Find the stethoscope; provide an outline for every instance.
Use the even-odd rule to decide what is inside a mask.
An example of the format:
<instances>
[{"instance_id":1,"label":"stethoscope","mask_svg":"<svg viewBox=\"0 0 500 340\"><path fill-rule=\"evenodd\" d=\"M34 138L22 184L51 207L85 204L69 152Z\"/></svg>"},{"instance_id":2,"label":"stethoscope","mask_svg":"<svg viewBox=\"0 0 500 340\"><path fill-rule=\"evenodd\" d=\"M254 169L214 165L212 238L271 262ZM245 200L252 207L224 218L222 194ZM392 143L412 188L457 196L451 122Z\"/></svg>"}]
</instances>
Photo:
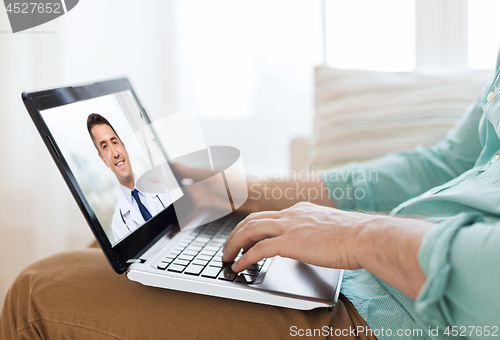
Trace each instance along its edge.
<instances>
[{"instance_id":1,"label":"stethoscope","mask_svg":"<svg viewBox=\"0 0 500 340\"><path fill-rule=\"evenodd\" d=\"M128 226L126 222L122 213L121 209L120 207L120 212L121 218L124 224L127 228L130 233L131 231L131 230ZM165 208L165 206L162 201L158 195L156 195L157 200L158 199L161 204L163 208L164 210Z\"/></svg>"}]
</instances>

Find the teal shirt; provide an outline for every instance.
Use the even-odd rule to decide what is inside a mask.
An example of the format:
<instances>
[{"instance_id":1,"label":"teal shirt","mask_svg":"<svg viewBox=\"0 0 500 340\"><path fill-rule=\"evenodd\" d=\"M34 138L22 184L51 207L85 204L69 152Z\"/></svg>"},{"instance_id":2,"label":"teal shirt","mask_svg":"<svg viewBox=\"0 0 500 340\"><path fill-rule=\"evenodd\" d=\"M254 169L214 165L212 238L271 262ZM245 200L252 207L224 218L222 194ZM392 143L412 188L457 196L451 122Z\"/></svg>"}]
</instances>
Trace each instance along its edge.
<instances>
[{"instance_id":1,"label":"teal shirt","mask_svg":"<svg viewBox=\"0 0 500 340\"><path fill-rule=\"evenodd\" d=\"M380 339L452 339L461 334L471 338L500 338L500 138L500 64L497 59L496 75L492 83L487 84L456 125L440 143L430 147L422 147L389 154L377 160L330 169L322 173L323 180L338 207L347 210L386 212L396 216L413 216L438 222L425 233L418 253L418 260L428 279L414 301L366 270L346 271L341 291L352 303ZM491 91L496 95L491 101L486 100ZM435 334L436 326L439 333Z\"/></svg>"}]
</instances>

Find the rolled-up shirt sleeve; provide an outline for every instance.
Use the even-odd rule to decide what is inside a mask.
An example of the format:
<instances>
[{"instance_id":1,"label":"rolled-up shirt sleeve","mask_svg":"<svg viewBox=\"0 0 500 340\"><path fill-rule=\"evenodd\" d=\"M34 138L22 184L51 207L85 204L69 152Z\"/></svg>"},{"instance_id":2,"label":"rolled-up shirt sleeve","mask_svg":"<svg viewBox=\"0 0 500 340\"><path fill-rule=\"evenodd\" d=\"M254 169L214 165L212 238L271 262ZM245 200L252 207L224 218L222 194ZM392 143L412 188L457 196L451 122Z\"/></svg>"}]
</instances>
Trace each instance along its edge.
<instances>
[{"instance_id":1,"label":"rolled-up shirt sleeve","mask_svg":"<svg viewBox=\"0 0 500 340\"><path fill-rule=\"evenodd\" d=\"M416 310L426 318L443 327L449 326L468 327L467 333L472 330L469 326L480 327L480 332L488 328L492 333L495 327L500 335L500 295L498 291L500 279L500 222L490 223L484 222L483 217L476 213L461 213L431 227L425 234L418 252L418 258L420 265L427 276L427 280L421 289L415 303Z\"/></svg>"},{"instance_id":2,"label":"rolled-up shirt sleeve","mask_svg":"<svg viewBox=\"0 0 500 340\"><path fill-rule=\"evenodd\" d=\"M455 126L442 141L432 146L419 146L413 149L405 150L388 154L382 158L364 163L351 163L344 166L329 169L321 172L321 177L329 191L331 198L340 209L385 212L389 212L401 203L409 199L419 195L434 187L445 183L465 172L473 167L481 152L483 146L480 140L480 123L483 116L482 103L489 87L484 87L474 102L469 107Z\"/></svg>"}]
</instances>

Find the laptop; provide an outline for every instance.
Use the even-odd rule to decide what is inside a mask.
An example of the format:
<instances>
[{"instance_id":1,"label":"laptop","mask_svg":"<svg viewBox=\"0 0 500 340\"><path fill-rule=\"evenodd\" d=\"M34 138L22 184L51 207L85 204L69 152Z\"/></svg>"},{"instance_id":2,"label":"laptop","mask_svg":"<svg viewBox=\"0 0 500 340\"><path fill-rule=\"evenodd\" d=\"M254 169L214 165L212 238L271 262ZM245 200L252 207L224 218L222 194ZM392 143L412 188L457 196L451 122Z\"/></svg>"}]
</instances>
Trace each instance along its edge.
<instances>
[{"instance_id":1,"label":"laptop","mask_svg":"<svg viewBox=\"0 0 500 340\"><path fill-rule=\"evenodd\" d=\"M128 79L123 78L90 84L27 92L23 92L22 99L35 125L107 259L116 273L126 273L127 278L145 285L238 300L304 310L334 306L338 300L343 270L318 267L278 256L259 261L240 273L233 273L229 264L222 262L222 246L234 227L247 215L234 207L206 224L198 222L188 227L189 221L180 223L176 204L194 201L194 197L189 189L193 182L185 179L175 165L180 156L172 157L176 146L185 145L177 141L184 137L172 130L169 139L164 137L165 133L156 129L138 98ZM163 162L158 162L140 140L146 126L149 136L156 144L156 153L163 157ZM154 189L141 189L140 180L153 185ZM190 211L182 218L188 220Z\"/></svg>"}]
</instances>

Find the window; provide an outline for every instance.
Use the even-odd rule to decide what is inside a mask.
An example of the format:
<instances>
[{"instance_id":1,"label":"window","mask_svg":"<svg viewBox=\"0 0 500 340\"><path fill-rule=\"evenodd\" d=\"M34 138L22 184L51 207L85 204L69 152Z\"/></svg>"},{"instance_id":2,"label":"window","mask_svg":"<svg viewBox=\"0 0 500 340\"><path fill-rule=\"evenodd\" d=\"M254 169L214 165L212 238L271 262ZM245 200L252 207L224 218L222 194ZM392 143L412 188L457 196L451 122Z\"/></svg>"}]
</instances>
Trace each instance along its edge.
<instances>
[{"instance_id":1,"label":"window","mask_svg":"<svg viewBox=\"0 0 500 340\"><path fill-rule=\"evenodd\" d=\"M356 68L386 71L410 71L415 68L415 7L414 0L353 0L349 1L341 0L326 0L326 27L327 49L327 61L330 66L342 68Z\"/></svg>"},{"instance_id":2,"label":"window","mask_svg":"<svg viewBox=\"0 0 500 340\"><path fill-rule=\"evenodd\" d=\"M496 57L500 43L500 35L496 30L496 25L500 11L500 2L497 0L469 0L468 7L468 53L469 67L476 69L491 69L495 67Z\"/></svg>"},{"instance_id":3,"label":"window","mask_svg":"<svg viewBox=\"0 0 500 340\"><path fill-rule=\"evenodd\" d=\"M180 100L189 106L198 108L201 118L224 119L245 119L251 116L262 116L271 111L274 115L290 115L290 110L310 111L309 102L311 79L313 66L321 62L321 48L320 1L284 0L263 1L200 0L176 1L176 60L181 97Z\"/></svg>"}]
</instances>

